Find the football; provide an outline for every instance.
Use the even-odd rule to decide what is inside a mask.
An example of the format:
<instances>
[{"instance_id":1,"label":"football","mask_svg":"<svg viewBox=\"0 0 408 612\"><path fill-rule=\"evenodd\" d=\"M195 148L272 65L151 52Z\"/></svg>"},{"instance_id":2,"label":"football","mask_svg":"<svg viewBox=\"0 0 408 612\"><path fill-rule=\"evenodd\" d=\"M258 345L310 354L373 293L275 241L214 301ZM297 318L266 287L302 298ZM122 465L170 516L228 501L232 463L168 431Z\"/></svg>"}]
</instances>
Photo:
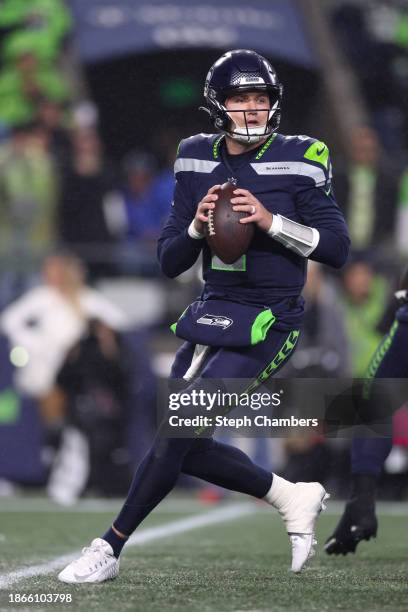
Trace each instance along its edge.
<instances>
[{"instance_id":1,"label":"football","mask_svg":"<svg viewBox=\"0 0 408 612\"><path fill-rule=\"evenodd\" d=\"M241 224L239 220L249 214L245 212L237 212L233 210L231 200L233 196L233 191L238 187L230 181L225 183L215 192L218 196L218 200L216 200L214 209L208 211L208 221L205 225L205 235L212 252L216 255L226 264L232 264L247 252L254 233L254 223Z\"/></svg>"}]
</instances>

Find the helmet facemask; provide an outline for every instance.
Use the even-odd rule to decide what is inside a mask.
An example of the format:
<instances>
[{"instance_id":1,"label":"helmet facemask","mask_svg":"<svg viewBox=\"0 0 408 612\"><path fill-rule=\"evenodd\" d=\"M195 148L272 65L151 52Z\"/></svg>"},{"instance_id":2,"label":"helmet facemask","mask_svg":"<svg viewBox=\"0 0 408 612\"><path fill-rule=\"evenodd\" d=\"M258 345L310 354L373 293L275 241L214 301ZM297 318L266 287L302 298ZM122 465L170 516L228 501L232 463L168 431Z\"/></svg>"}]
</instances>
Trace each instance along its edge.
<instances>
[{"instance_id":1,"label":"helmet facemask","mask_svg":"<svg viewBox=\"0 0 408 612\"><path fill-rule=\"evenodd\" d=\"M273 116L280 111L279 106L279 100L272 101L269 95L270 103L269 108L262 108L256 109L257 114L258 112L268 113L266 124L253 127L248 126L248 115L255 112L253 110L237 109L232 111L221 105L222 109L226 113L230 120L229 124L229 129L225 130L225 133L235 140L247 144L256 143L272 133L273 130L272 123ZM235 113L240 113L243 115L245 124L244 126L239 127L234 119Z\"/></svg>"},{"instance_id":2,"label":"helmet facemask","mask_svg":"<svg viewBox=\"0 0 408 612\"><path fill-rule=\"evenodd\" d=\"M208 112L215 127L220 131L237 141L248 144L258 142L264 138L277 130L280 122L281 110L282 85L278 85L274 87L255 87L238 88L217 96L216 92L208 88L206 94L207 108L202 108ZM255 109L259 112L268 111L267 123L261 126L252 127L248 126L247 115L253 111L245 109L228 110L225 105L225 101L229 96L245 92L246 91L254 91L267 92L269 97L270 103L269 108L259 109ZM244 117L245 125L241 127L234 126L234 113L242 113Z\"/></svg>"}]
</instances>

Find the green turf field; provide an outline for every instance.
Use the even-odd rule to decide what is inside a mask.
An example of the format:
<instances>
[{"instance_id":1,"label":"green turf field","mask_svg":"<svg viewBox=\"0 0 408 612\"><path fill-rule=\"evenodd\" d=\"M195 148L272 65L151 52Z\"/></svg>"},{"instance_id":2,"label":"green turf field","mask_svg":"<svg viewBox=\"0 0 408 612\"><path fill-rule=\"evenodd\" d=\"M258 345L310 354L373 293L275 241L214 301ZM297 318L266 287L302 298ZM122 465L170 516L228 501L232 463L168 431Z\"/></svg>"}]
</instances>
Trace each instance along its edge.
<instances>
[{"instance_id":1,"label":"green turf field","mask_svg":"<svg viewBox=\"0 0 408 612\"><path fill-rule=\"evenodd\" d=\"M64 585L56 580L57 567L50 565L55 559L79 549L104 531L118 507L116 502L101 503L86 500L71 511L61 510L45 500L21 498L0 501L0 610L57 609L54 605L7 604L9 593L72 593L73 603L57 607L74 610L133 610L139 612L195 612L309 610L408 610L408 505L380 506L380 534L376 541L361 544L357 556L333 558L322 553L321 545L335 524L340 506L335 504L318 520L319 554L302 574L297 576L288 572L290 556L288 539L278 516L266 506L239 498L213 506L204 506L189 498L172 498L160 506L138 531L139 543L128 548L123 555L120 576L114 581L100 585ZM179 531L177 535L169 535L169 531ZM27 578L27 571L35 574Z\"/></svg>"}]
</instances>

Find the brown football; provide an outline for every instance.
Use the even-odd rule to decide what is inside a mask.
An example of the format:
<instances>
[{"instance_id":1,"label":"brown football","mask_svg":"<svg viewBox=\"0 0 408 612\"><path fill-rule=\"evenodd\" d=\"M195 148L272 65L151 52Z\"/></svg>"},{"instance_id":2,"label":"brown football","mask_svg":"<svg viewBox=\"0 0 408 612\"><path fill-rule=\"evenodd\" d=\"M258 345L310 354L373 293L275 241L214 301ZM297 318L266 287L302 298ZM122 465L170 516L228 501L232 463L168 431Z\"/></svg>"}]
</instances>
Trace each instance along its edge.
<instances>
[{"instance_id":1,"label":"brown football","mask_svg":"<svg viewBox=\"0 0 408 612\"><path fill-rule=\"evenodd\" d=\"M239 223L240 219L248 215L248 213L234 211L232 207L231 200L233 196L233 191L238 187L229 181L225 183L215 192L218 196L214 209L208 211L208 221L205 225L205 233L206 239L213 253L219 257L225 264L232 264L247 252L254 233L254 223L243 224Z\"/></svg>"}]
</instances>

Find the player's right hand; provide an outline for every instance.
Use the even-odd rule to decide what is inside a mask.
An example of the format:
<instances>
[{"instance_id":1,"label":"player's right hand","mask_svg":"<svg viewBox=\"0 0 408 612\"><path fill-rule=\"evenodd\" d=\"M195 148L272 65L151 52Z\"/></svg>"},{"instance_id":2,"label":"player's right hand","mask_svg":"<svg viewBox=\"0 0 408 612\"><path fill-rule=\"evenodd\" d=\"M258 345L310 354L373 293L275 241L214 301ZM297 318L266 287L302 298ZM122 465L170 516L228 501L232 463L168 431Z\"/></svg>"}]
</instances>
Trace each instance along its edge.
<instances>
[{"instance_id":1,"label":"player's right hand","mask_svg":"<svg viewBox=\"0 0 408 612\"><path fill-rule=\"evenodd\" d=\"M196 214L194 220L194 226L197 232L204 233L204 225L208 220L207 215L209 209L213 209L215 206L214 202L218 199L218 195L215 193L222 185L214 185L209 189L207 193L198 204Z\"/></svg>"}]
</instances>

